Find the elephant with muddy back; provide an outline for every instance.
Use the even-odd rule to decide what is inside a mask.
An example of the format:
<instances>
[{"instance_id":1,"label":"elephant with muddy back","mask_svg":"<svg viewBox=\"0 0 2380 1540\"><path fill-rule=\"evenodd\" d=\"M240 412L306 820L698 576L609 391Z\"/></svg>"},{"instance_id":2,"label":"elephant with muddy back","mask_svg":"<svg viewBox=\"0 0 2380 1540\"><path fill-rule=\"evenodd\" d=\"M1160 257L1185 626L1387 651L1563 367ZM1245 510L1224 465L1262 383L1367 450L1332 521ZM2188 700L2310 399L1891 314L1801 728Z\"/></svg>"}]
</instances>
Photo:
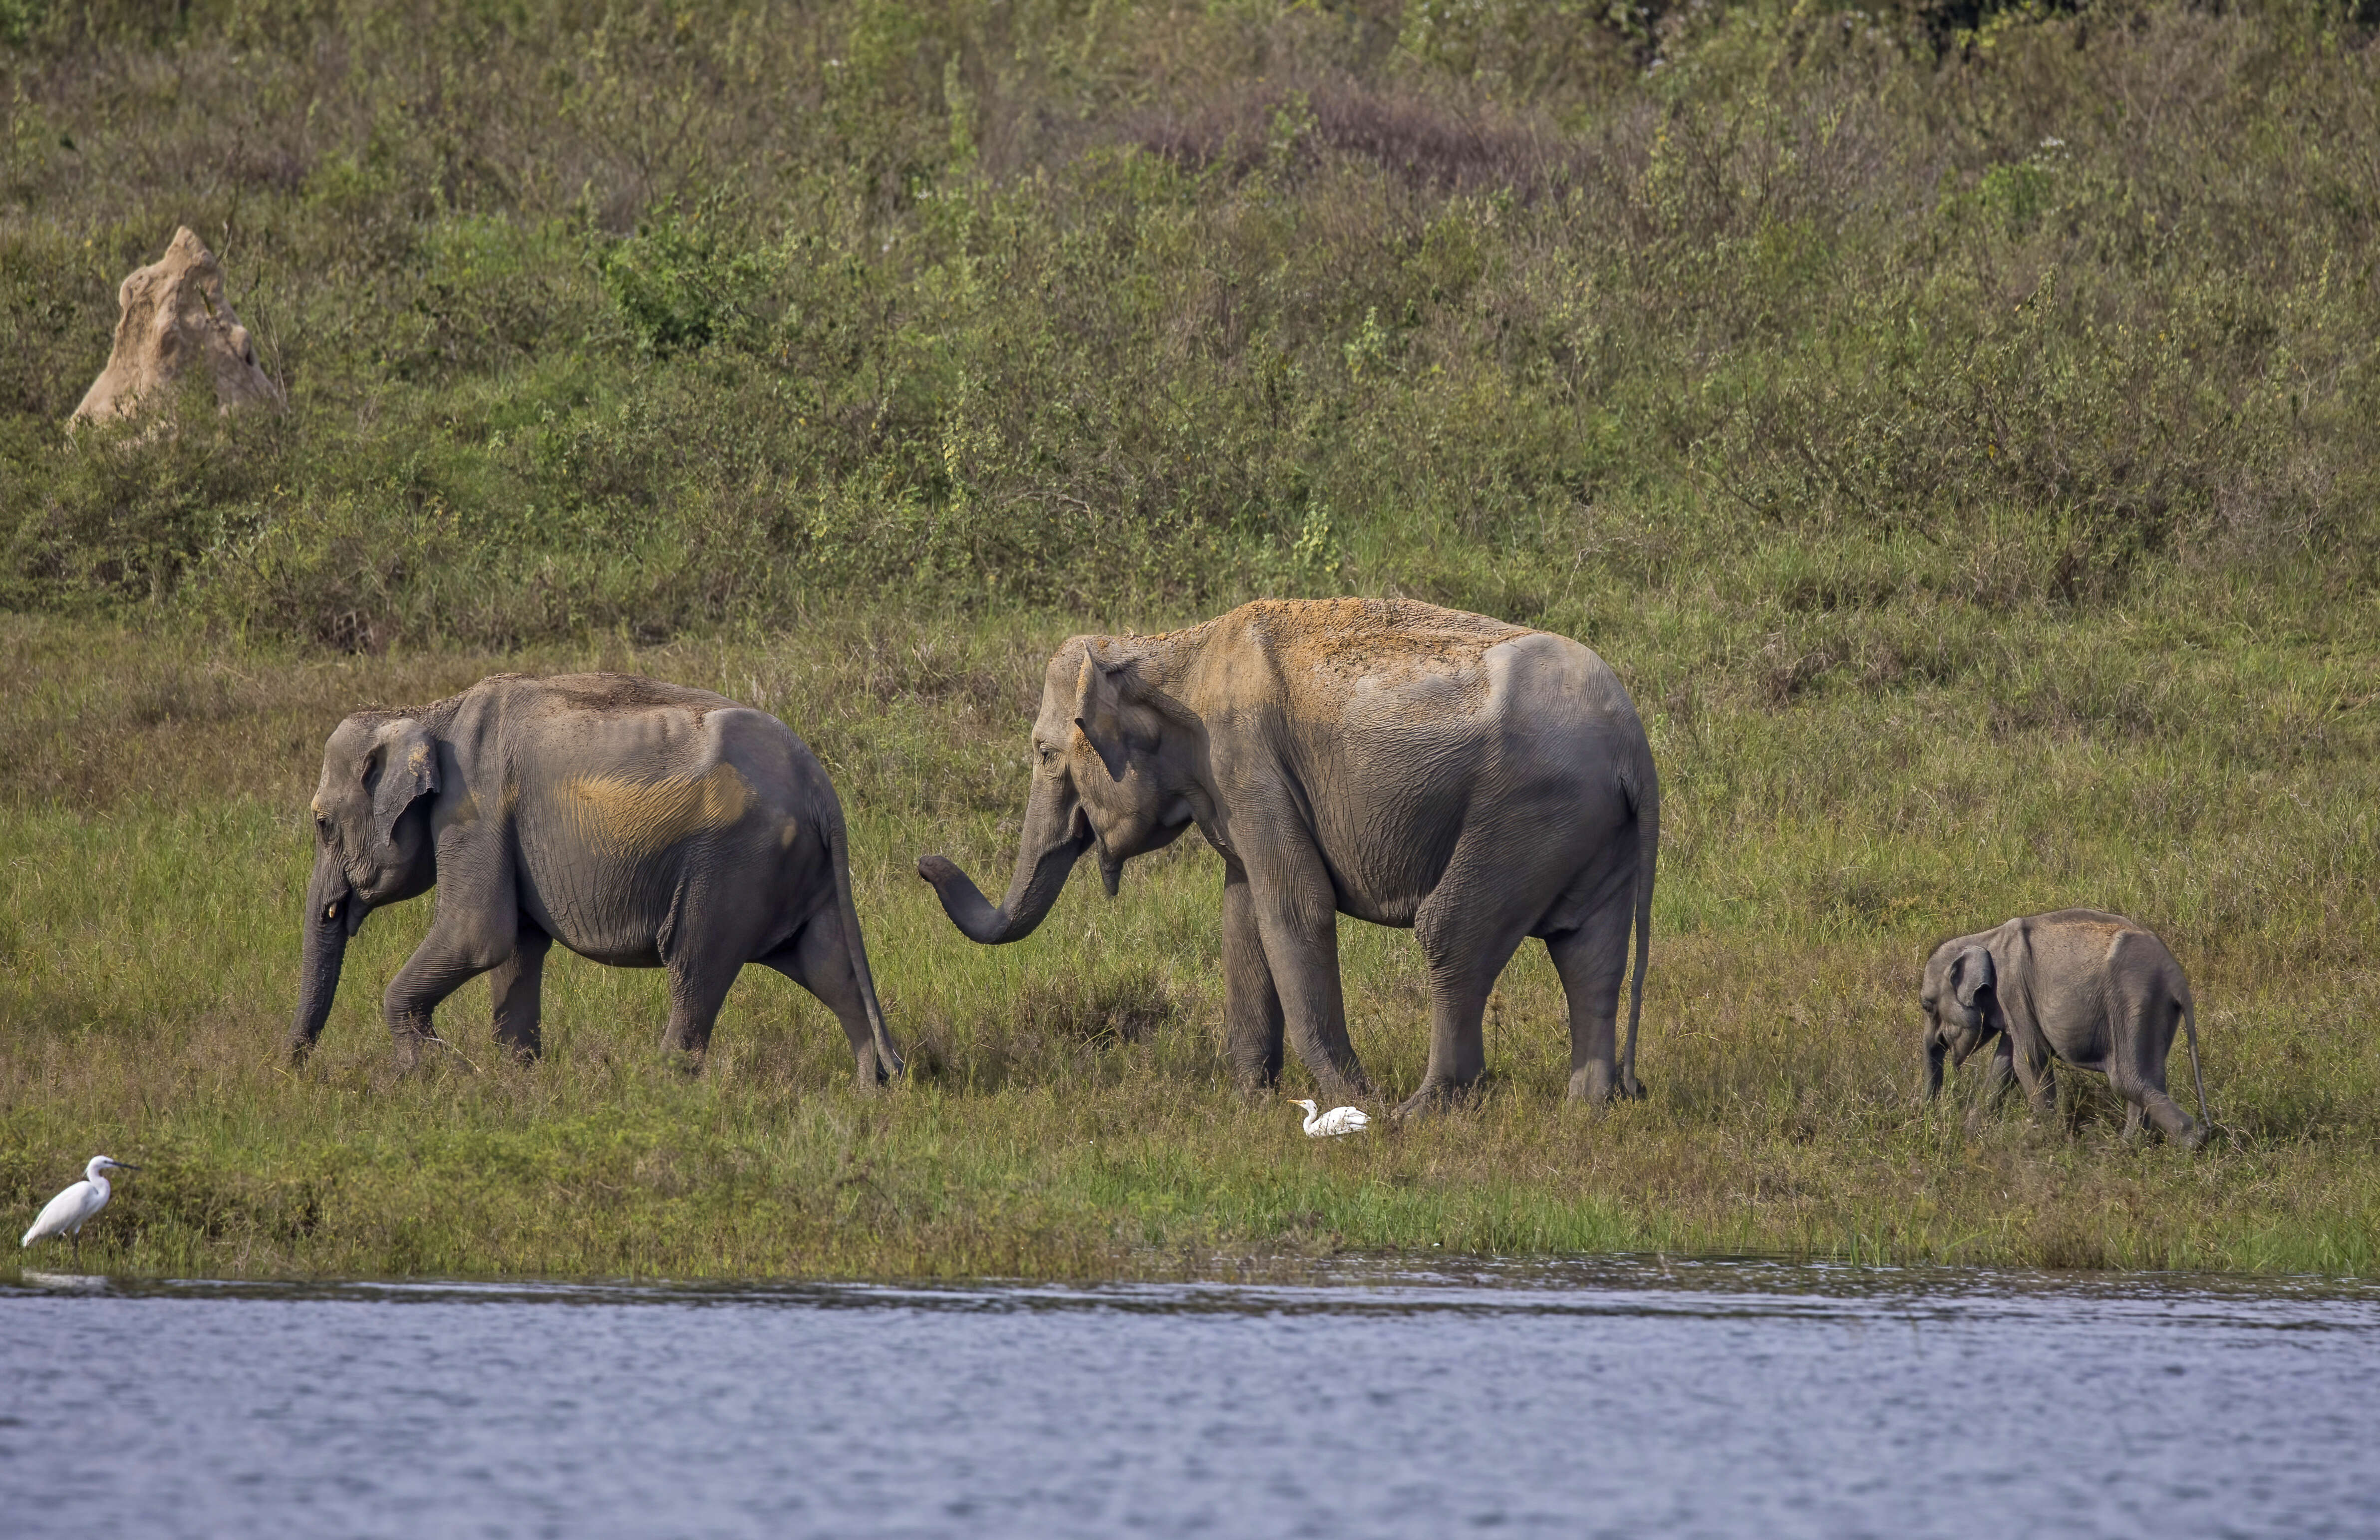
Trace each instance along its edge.
<instances>
[{"instance_id":1,"label":"elephant with muddy back","mask_svg":"<svg viewBox=\"0 0 2380 1540\"><path fill-rule=\"evenodd\" d=\"M627 675L589 673L540 678L499 674L424 709L355 712L331 734L311 809L318 837L304 922L301 995L288 1049L301 1059L316 1043L333 1002L347 941L373 910L439 888L432 926L388 987L383 1006L400 1067L409 1067L435 1037L432 1011L468 978L490 972L497 1040L518 1056L539 1052L541 968L552 942L605 964L668 969L671 1006L664 1042L699 1054L730 987L747 962L777 969L820 999L843 1024L863 1084L873 1085L902 1068L876 996L850 888L844 821L833 789L810 750L781 721L713 694Z\"/></svg>"},{"instance_id":2,"label":"elephant with muddy back","mask_svg":"<svg viewBox=\"0 0 2380 1540\"><path fill-rule=\"evenodd\" d=\"M1924 969L1919 1002L1925 1017L1925 1097L1939 1094L1946 1058L1953 1069L1987 1041L1995 1047L1985 1075L1985 1096L1997 1097L2012 1079L2021 1084L2036 1114L2046 1116L2055 1107L2053 1060L2107 1073L2115 1091L2129 1103L2125 1134L2136 1134L2145 1117L2167 1136L2192 1148L2203 1143L2212 1126L2199 1066L2192 994L2178 962L2157 936L2123 916L2088 909L2070 909L2010 919L1989 930L1946 940L1935 949ZM2202 1122L2194 1123L2167 1093L2167 1065L2177 1026L2186 1030Z\"/></svg>"},{"instance_id":3,"label":"elephant with muddy back","mask_svg":"<svg viewBox=\"0 0 2380 1540\"><path fill-rule=\"evenodd\" d=\"M1524 938L1544 940L1567 994L1572 1044L1571 1097L1593 1102L1642 1094L1633 1071L1658 840L1658 784L1645 733L1621 681L1591 649L1559 636L1409 600L1335 600L1254 602L1196 627L1160 636L1074 637L1051 659L1032 740L1036 761L1013 880L997 909L948 858L928 855L917 865L960 930L980 943L1014 942L1040 924L1081 855L1095 851L1111 897L1126 859L1164 847L1195 825L1221 858L1227 1053L1244 1085L1271 1085L1281 1067L1283 1035L1329 1095L1361 1097L1371 1090L1347 1034L1337 957L1337 915L1415 929L1427 966L1431 1036L1425 1080L1399 1113L1435 1106L1484 1073L1482 1014L1494 981ZM1637 944L1626 1051L1615 1055L1616 1016L1633 924Z\"/></svg>"}]
</instances>

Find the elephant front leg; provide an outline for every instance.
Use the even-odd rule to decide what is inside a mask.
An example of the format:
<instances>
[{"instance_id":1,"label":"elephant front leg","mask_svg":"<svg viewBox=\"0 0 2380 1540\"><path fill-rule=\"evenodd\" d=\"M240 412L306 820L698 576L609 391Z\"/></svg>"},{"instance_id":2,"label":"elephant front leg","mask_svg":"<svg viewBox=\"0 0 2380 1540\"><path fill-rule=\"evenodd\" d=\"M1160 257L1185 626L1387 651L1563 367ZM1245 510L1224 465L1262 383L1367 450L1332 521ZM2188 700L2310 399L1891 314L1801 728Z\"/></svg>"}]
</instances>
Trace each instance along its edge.
<instances>
[{"instance_id":1,"label":"elephant front leg","mask_svg":"<svg viewBox=\"0 0 2380 1540\"><path fill-rule=\"evenodd\" d=\"M2005 1032L1995 1035L1992 1052L1985 1067L1978 1105L1986 1109L1994 1108L2017 1081L2014 1061L2012 1038Z\"/></svg>"},{"instance_id":2,"label":"elephant front leg","mask_svg":"<svg viewBox=\"0 0 2380 1540\"><path fill-rule=\"evenodd\" d=\"M525 926L519 932L514 954L492 969L489 974L495 1038L500 1048L518 1061L535 1060L541 1052L541 970L551 946L551 938L533 927Z\"/></svg>"},{"instance_id":3,"label":"elephant front leg","mask_svg":"<svg viewBox=\"0 0 2380 1540\"><path fill-rule=\"evenodd\" d=\"M2016 1078L2022 1088L2033 1113L2039 1118L2046 1119L2055 1115L2057 1104L2055 1074L2050 1055L2046 1047L2036 1042L2014 1046L2010 1049ZM2013 1034L2003 1034L2003 1044L2008 1043Z\"/></svg>"},{"instance_id":4,"label":"elephant front leg","mask_svg":"<svg viewBox=\"0 0 2380 1540\"><path fill-rule=\"evenodd\" d=\"M516 939L509 934L498 940L459 922L449 926L443 912L441 919L392 980L382 1002L399 1071L415 1068L426 1045L446 1046L433 1029L434 1008L469 979L496 966L510 956Z\"/></svg>"},{"instance_id":5,"label":"elephant front leg","mask_svg":"<svg viewBox=\"0 0 2380 1540\"><path fill-rule=\"evenodd\" d=\"M1284 1022L1283 1007L1266 954L1250 885L1245 870L1234 863L1227 865L1222 906L1222 946L1226 997L1226 1054L1235 1080L1244 1090L1257 1092L1275 1086L1283 1062Z\"/></svg>"},{"instance_id":6,"label":"elephant front leg","mask_svg":"<svg viewBox=\"0 0 2380 1540\"><path fill-rule=\"evenodd\" d=\"M1354 1100L1373 1094L1347 1033L1336 945L1336 913L1331 890L1316 859L1311 876L1292 885L1269 887L1250 874L1262 948L1282 1011L1286 1037L1326 1096Z\"/></svg>"}]
</instances>

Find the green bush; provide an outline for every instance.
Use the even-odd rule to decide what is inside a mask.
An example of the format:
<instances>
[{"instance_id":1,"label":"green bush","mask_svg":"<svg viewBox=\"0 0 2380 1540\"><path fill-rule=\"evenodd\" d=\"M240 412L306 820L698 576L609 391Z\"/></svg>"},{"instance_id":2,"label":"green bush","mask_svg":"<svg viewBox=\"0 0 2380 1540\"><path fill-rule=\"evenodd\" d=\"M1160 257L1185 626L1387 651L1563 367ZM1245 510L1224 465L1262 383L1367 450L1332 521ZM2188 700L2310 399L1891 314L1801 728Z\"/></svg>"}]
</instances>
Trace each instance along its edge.
<instances>
[{"instance_id":1,"label":"green bush","mask_svg":"<svg viewBox=\"0 0 2380 1540\"><path fill-rule=\"evenodd\" d=\"M34 9L0 61L12 103L0 202L0 461L1 601L18 608L164 606L339 647L785 622L822 598L1182 614L1257 592L1406 591L1534 618L1554 597L1734 570L1782 541L1922 550L1906 590L1986 607L2119 602L2148 565L2365 574L2379 490L2375 196L2362 168L2380 130L2380 55L2353 10L2116 3L2061 7L1528 5L1358 6L1036 4L486 6L467 0ZM215 248L289 413L100 450L60 425L105 356L116 282L187 222Z\"/></svg>"}]
</instances>

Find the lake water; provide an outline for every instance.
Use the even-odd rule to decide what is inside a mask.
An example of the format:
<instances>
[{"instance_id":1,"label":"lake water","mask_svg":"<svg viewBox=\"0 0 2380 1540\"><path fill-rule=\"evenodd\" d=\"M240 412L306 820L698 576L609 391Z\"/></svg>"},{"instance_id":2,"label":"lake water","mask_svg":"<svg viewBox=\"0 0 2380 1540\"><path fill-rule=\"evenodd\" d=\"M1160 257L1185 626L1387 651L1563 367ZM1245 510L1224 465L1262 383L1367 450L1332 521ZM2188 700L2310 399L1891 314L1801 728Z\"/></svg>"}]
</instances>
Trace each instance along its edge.
<instances>
[{"instance_id":1,"label":"lake water","mask_svg":"<svg viewBox=\"0 0 2380 1540\"><path fill-rule=\"evenodd\" d=\"M1715 1264L1612 1264L1361 1274L1317 1286L963 1287L369 1284L293 1287L43 1279L0 1289L0 1529L15 1536L1457 1535L2368 1535L2380 1532L2380 1294L2177 1280L2075 1284L2024 1277Z\"/></svg>"}]
</instances>

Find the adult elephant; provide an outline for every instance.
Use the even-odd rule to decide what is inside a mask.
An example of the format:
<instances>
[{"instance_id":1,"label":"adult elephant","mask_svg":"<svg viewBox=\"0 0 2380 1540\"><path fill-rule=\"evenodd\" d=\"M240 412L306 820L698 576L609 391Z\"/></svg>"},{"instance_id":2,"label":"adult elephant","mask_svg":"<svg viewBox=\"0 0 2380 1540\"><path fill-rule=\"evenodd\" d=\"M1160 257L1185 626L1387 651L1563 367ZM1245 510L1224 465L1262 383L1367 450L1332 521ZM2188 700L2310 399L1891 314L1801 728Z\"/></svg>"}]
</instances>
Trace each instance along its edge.
<instances>
[{"instance_id":1,"label":"adult elephant","mask_svg":"<svg viewBox=\"0 0 2380 1540\"><path fill-rule=\"evenodd\" d=\"M728 989L747 962L775 968L815 994L843 1023L863 1083L875 1084L901 1068L874 990L848 879L845 828L836 794L812 753L781 721L716 695L629 675L590 673L539 678L500 674L420 709L357 711L330 735L312 806L318 846L305 916L302 990L288 1050L301 1059L318 1039L337 987L346 942L374 909L441 888L430 933L390 983L383 1006L400 1066L410 1066L434 1036L433 1008L471 976L491 971L497 1039L518 1055L539 1052L541 967L552 941L602 964L668 969L672 1004L664 1042L700 1053Z\"/></svg>"},{"instance_id":2,"label":"adult elephant","mask_svg":"<svg viewBox=\"0 0 2380 1540\"><path fill-rule=\"evenodd\" d=\"M979 943L1013 942L1039 925L1080 855L1096 849L1111 897L1124 860L1168 844L1195 824L1224 861L1223 938L1230 1061L1245 1085L1269 1085L1280 1072L1284 1028L1303 1062L1331 1095L1365 1096L1370 1088L1347 1036L1335 944L1337 914L1415 930L1429 969L1431 1038L1425 1082L1398 1113L1418 1110L1475 1082L1484 1070L1481 1016L1495 978L1525 936L1544 939L1569 999L1572 1097L1594 1102L1643 1094L1633 1071L1658 849L1658 787L1645 733L1621 681L1591 649L1562 637L1403 600L1253 602L1192 629L1154 637L1073 637L1050 661L1032 742L1038 758L1012 884L996 910L951 860L929 855L917 863L958 928ZM1626 1052L1615 1060L1615 1016L1633 920L1637 942Z\"/></svg>"}]
</instances>

